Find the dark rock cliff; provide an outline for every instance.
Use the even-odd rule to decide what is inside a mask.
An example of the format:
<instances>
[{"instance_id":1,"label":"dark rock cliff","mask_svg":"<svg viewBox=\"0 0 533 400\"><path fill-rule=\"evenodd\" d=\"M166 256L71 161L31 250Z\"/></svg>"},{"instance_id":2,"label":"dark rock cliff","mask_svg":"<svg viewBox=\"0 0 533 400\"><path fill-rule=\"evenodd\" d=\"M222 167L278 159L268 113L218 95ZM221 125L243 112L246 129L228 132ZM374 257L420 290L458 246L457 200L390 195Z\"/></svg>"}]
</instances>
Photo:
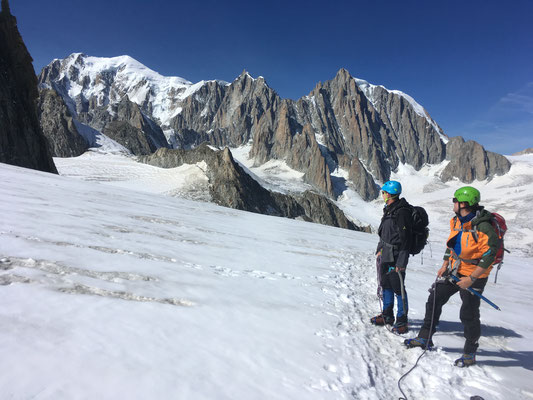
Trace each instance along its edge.
<instances>
[{"instance_id":1,"label":"dark rock cliff","mask_svg":"<svg viewBox=\"0 0 533 400\"><path fill-rule=\"evenodd\" d=\"M10 14L8 0L3 0L0 15L0 162L48 172L57 173L56 169L49 151L46 139L42 132L37 114L36 100L38 96L37 81L30 56L18 30L16 18Z\"/></svg>"}]
</instances>

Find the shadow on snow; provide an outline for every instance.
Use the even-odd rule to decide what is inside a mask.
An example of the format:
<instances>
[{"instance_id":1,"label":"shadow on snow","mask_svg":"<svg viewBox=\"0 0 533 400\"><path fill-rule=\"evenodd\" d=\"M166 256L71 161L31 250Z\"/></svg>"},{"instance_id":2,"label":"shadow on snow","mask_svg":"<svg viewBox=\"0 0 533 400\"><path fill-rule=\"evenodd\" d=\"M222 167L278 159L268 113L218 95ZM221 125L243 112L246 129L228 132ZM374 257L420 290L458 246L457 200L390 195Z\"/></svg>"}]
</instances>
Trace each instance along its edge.
<instances>
[{"instance_id":1,"label":"shadow on snow","mask_svg":"<svg viewBox=\"0 0 533 400\"><path fill-rule=\"evenodd\" d=\"M496 358L488 360L480 360L479 364L484 366L509 367L515 366L524 368L528 370L533 370L533 351L514 351L502 350L498 351L486 350L480 348L477 353L478 356ZM523 336L514 330L498 326L493 326L481 324L482 337L522 338ZM459 321L440 321L437 332L463 337L463 324ZM422 320L412 320L409 327L416 331L422 326ZM455 348L443 347L442 349L447 352L462 353L463 348Z\"/></svg>"}]
</instances>

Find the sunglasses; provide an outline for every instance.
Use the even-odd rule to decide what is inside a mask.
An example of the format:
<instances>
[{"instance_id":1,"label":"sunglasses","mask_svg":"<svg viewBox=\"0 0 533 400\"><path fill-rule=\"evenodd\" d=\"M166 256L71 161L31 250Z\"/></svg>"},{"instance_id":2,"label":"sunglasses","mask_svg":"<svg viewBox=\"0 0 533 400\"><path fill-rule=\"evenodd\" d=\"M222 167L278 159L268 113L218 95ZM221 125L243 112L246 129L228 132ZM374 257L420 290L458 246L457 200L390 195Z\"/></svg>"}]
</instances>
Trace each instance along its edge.
<instances>
[{"instance_id":1,"label":"sunglasses","mask_svg":"<svg viewBox=\"0 0 533 400\"><path fill-rule=\"evenodd\" d=\"M455 203L459 202L458 201L456 198L452 198L452 202Z\"/></svg>"}]
</instances>

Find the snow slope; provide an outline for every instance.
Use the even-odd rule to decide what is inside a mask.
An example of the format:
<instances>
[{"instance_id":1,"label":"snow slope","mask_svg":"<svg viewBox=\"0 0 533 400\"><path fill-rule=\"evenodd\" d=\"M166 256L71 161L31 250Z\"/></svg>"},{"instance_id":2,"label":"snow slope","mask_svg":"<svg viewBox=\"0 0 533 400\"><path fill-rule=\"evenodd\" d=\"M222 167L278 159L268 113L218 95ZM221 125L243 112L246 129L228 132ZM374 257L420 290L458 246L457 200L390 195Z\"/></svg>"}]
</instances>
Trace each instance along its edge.
<instances>
[{"instance_id":1,"label":"snow slope","mask_svg":"<svg viewBox=\"0 0 533 400\"><path fill-rule=\"evenodd\" d=\"M76 159L55 159L60 170L68 168L76 178L53 175L0 164L0 277L2 300L0 311L0 392L4 398L23 399L171 399L398 399L397 381L413 364L422 351L403 349L401 338L366 322L378 311L373 253L377 236L302 222L248 213L164 195L184 186L185 177L171 179L172 171L137 165L128 157L89 153L79 158L85 167L76 168ZM533 275L530 252L512 252L500 274L498 285L489 282L485 294L502 308L501 313L484 304L481 309L483 329L478 366L462 370L451 365L462 349L458 298L453 298L444 310L441 328L435 339L438 349L427 354L401 385L409 398L456 399L479 395L487 399L533 399L533 371L531 302ZM441 262L442 243L432 237L432 251L410 261L407 280L413 336L421 321L428 289ZM448 215L450 202L435 191L414 193L407 189L408 198L429 196L428 206L435 215ZM524 180L510 190L525 196L532 196ZM181 166L201 179L200 166ZM528 176L531 161L522 159L517 163L525 169ZM398 171L407 179L412 171ZM433 179L415 174L412 179Z\"/></svg>"}]
</instances>

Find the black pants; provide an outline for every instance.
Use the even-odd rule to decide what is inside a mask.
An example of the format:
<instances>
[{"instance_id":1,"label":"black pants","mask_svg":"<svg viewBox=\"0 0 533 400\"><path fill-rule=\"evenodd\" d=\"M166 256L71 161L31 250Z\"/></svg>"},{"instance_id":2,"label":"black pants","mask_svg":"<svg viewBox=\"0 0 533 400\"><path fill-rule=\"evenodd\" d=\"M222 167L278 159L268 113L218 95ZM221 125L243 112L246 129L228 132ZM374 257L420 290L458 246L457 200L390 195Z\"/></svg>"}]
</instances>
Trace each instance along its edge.
<instances>
[{"instance_id":1,"label":"black pants","mask_svg":"<svg viewBox=\"0 0 533 400\"><path fill-rule=\"evenodd\" d=\"M459 291L461 296L462 304L460 311L460 318L464 328L464 336L466 340L464 347L464 353L475 353L478 347L478 341L481 334L479 309L481 299L471 293L467 290L462 290L456 285L448 281L437 283L429 296L426 306L426 311L423 324L418 335L419 337L427 339L433 335L439 322L443 305L446 304L450 297ZM487 282L487 278L477 279L471 287L481 294ZM433 318L433 328L430 333L434 301L435 299L435 308Z\"/></svg>"},{"instance_id":2,"label":"black pants","mask_svg":"<svg viewBox=\"0 0 533 400\"><path fill-rule=\"evenodd\" d=\"M402 285L398 274L395 270L393 265L385 264L381 266L381 285L383 289L392 289L396 295L401 295ZM400 272L402 276L402 280L405 281L405 271Z\"/></svg>"}]
</instances>

